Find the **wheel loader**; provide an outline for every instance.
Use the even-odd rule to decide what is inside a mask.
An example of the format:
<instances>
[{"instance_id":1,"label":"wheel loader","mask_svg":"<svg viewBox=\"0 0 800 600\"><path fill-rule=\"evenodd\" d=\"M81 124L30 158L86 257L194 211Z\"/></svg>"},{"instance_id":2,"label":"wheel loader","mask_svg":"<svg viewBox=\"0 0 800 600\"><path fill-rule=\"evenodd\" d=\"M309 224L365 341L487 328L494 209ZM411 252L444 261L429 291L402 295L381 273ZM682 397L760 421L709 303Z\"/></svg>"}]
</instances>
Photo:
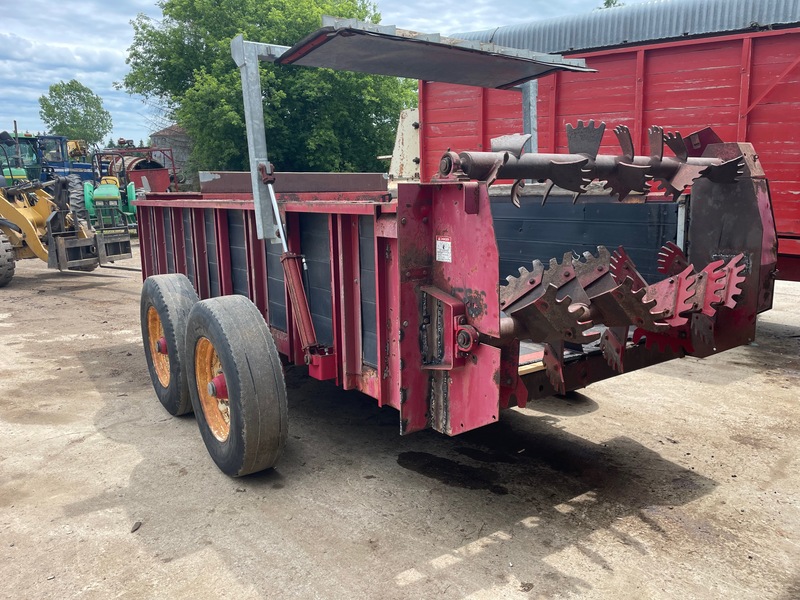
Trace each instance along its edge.
<instances>
[{"instance_id":1,"label":"wheel loader","mask_svg":"<svg viewBox=\"0 0 800 600\"><path fill-rule=\"evenodd\" d=\"M16 260L37 258L47 262L48 267L62 270L91 271L104 264L132 256L130 231L125 225L108 228L101 226L97 229L92 226L84 204L83 189L79 176L71 175L46 182L28 180L9 182L5 176L0 176L0 287L7 285L14 276Z\"/></svg>"}]
</instances>

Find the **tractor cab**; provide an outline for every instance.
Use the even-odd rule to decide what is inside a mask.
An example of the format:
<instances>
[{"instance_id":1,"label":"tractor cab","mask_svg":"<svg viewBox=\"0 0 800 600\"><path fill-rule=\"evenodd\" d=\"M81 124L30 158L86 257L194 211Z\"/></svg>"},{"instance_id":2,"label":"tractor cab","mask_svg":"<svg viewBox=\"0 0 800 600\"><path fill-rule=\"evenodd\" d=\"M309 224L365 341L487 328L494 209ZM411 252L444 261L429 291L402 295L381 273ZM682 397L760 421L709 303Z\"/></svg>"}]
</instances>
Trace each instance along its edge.
<instances>
[{"instance_id":1,"label":"tractor cab","mask_svg":"<svg viewBox=\"0 0 800 600\"><path fill-rule=\"evenodd\" d=\"M59 176L78 175L82 181L91 181L93 177L92 166L88 158L88 143L83 140L71 140L64 136L52 135L45 135L37 137L42 166L54 177Z\"/></svg>"},{"instance_id":2,"label":"tractor cab","mask_svg":"<svg viewBox=\"0 0 800 600\"><path fill-rule=\"evenodd\" d=\"M37 149L37 142L36 137L28 133L13 135L3 131L0 135L0 166L3 175L9 184L25 180L35 180L40 178L41 166Z\"/></svg>"}]
</instances>

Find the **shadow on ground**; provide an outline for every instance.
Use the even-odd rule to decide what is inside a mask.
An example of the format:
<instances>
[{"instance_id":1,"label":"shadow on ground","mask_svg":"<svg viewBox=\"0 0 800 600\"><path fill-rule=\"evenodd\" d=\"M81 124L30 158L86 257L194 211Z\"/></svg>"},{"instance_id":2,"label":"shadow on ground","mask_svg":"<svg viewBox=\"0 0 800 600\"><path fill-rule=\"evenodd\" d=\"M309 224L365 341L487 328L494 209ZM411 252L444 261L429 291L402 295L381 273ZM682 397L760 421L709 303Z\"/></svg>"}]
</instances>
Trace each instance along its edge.
<instances>
[{"instance_id":1,"label":"shadow on ground","mask_svg":"<svg viewBox=\"0 0 800 600\"><path fill-rule=\"evenodd\" d=\"M470 593L486 583L486 573L494 573L498 583L507 580L506 557L518 555L547 582L538 594L591 590L590 580L562 575L542 559L573 546L602 568L610 568L606 560L583 545L586 537L628 515L636 515L660 535L667 536L652 517L655 511L690 502L712 491L717 483L662 458L659 454L624 436L593 444L559 428L557 415L584 414L598 407L587 395L540 401L536 408L551 414L543 417L507 410L501 422L451 439L430 430L401 438L396 410L377 407L373 399L307 378L303 369L293 368L287 372L291 436L278 469L236 480L221 475L207 455L193 417L172 418L162 409L150 387L139 344L130 343L101 348L115 377L98 376L92 381L107 401L95 418L97 429L111 440L135 447L142 459L133 469L127 488L113 490L67 507L70 515L122 506L132 522L142 520L141 541L165 563L213 547L221 557L229 557L229 568L248 585L270 574L258 575L240 565L284 560L278 550L295 553L294 565L300 570L313 561L316 575L336 579L346 570L373 573L366 581L388 591L384 598L426 592L444 587L439 563L449 563L446 580L458 579L459 593ZM638 542L618 532L619 541L644 553ZM336 557L326 553L312 558L313 550L334 545ZM88 364L96 358L97 348L78 357Z\"/></svg>"}]
</instances>

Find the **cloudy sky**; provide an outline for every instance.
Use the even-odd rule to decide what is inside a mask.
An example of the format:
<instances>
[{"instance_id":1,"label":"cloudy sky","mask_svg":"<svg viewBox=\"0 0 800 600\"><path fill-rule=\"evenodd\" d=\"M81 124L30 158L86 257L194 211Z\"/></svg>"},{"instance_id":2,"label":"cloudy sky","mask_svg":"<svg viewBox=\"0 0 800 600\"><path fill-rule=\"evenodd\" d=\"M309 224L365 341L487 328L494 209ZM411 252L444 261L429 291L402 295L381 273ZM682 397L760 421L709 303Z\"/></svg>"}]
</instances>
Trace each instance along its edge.
<instances>
[{"instance_id":1,"label":"cloudy sky","mask_svg":"<svg viewBox=\"0 0 800 600\"><path fill-rule=\"evenodd\" d=\"M113 2L94 0L68 3L54 0L27 0L24 5L10 11L3 11L0 44L0 129L11 130L15 119L21 131L37 132L46 129L39 117L38 98L46 93L53 83L77 79L102 98L105 108L111 113L114 125L111 137L146 141L151 132L165 125L153 108L144 104L141 99L113 89L113 83L121 80L127 72L125 60L132 38L131 20L140 12L159 19L161 13L154 0L117 0ZM428 33L447 33L476 30L561 16L589 12L602 4L602 0L470 0L464 2L447 2L436 5L426 0L377 0L383 23ZM628 5L645 0L625 0Z\"/></svg>"}]
</instances>

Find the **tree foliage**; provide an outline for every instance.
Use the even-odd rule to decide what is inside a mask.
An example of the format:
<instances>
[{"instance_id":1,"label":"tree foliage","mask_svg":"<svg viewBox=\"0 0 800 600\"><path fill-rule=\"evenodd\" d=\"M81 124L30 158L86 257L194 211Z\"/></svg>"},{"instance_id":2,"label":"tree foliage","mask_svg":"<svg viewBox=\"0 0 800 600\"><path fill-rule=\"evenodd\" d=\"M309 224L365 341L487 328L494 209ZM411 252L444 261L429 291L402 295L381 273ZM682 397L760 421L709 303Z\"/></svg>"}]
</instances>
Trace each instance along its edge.
<instances>
[{"instance_id":1,"label":"tree foliage","mask_svg":"<svg viewBox=\"0 0 800 600\"><path fill-rule=\"evenodd\" d=\"M104 109L102 99L74 78L68 82L61 81L50 86L48 93L39 97L40 111L40 117L47 126L50 133L65 136L71 139L84 139L90 144L95 144L101 142L104 136L112 130L112 119L110 113Z\"/></svg>"},{"instance_id":2,"label":"tree foliage","mask_svg":"<svg viewBox=\"0 0 800 600\"><path fill-rule=\"evenodd\" d=\"M247 169L248 163L240 74L230 55L230 40L240 32L248 40L290 46L319 27L323 14L380 22L376 7L365 0L270 0L269 4L256 0L161 0L163 19L159 22L140 14L133 22L134 38L127 61L131 69L122 82L127 91L160 100L193 140L192 163L202 169ZM325 171L381 170L386 167L375 158L391 151L399 111L416 103L416 82L328 70L261 64L261 79L269 157L279 170Z\"/></svg>"},{"instance_id":3,"label":"tree foliage","mask_svg":"<svg viewBox=\"0 0 800 600\"><path fill-rule=\"evenodd\" d=\"M598 7L602 9L607 8L619 7L624 6L624 4L618 0L604 0L603 5L604 6Z\"/></svg>"}]
</instances>

